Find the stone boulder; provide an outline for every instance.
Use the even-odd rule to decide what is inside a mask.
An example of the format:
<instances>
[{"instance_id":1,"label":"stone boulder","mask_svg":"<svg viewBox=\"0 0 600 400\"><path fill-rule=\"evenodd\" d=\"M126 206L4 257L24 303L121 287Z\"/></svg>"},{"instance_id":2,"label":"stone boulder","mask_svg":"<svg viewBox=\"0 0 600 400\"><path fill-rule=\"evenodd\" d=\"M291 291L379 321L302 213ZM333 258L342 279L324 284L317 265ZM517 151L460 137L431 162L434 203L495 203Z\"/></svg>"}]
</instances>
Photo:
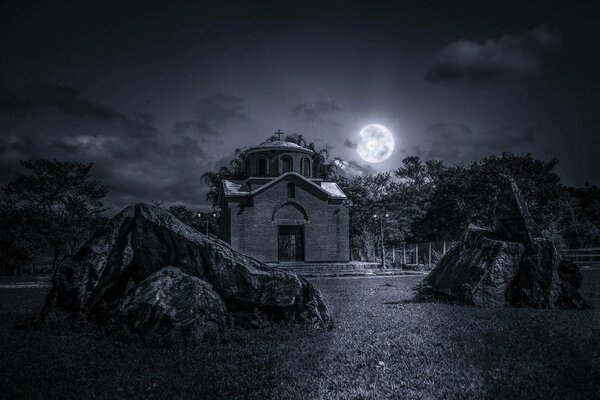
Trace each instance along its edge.
<instances>
[{"instance_id":1,"label":"stone boulder","mask_svg":"<svg viewBox=\"0 0 600 400\"><path fill-rule=\"evenodd\" d=\"M463 240L457 245L451 248L427 277L417 295L417 300L421 301L438 299L452 302L456 302L479 306L502 306L507 305L506 292L514 276L526 247L521 243L498 240L494 232L471 224L465 233Z\"/></svg>"},{"instance_id":2,"label":"stone boulder","mask_svg":"<svg viewBox=\"0 0 600 400\"><path fill-rule=\"evenodd\" d=\"M578 289L580 288L583 278L582 274L579 268L575 263L563 259L559 260L558 273L560 280L560 284L559 295L557 301L557 305L561 308L573 308L580 309L591 308L591 304L579 294Z\"/></svg>"},{"instance_id":3,"label":"stone boulder","mask_svg":"<svg viewBox=\"0 0 600 400\"><path fill-rule=\"evenodd\" d=\"M497 197L494 215L494 231L505 240L509 241L527 243L531 242L534 238L539 236L538 230L530 215L527 205L516 183L513 178L507 175L501 175L503 184Z\"/></svg>"},{"instance_id":4,"label":"stone boulder","mask_svg":"<svg viewBox=\"0 0 600 400\"><path fill-rule=\"evenodd\" d=\"M45 321L90 319L101 325L127 321L127 329L141 335L146 326L151 332L157 332L142 310L151 309L147 302L161 297L167 290L170 304L184 304L175 299L178 285L173 283L194 280L194 284L184 284L188 293L195 289L208 293L205 287L196 282L202 281L221 300L229 314L256 314L273 321L290 321L322 327L331 327L332 320L318 290L301 276L269 266L234 250L225 242L205 235L184 224L163 208L139 204L124 210L108 221L74 257L57 271L53 279L53 286L47 298L43 313ZM137 315L141 316L137 324L129 320ZM178 273L174 273L171 266L176 266ZM173 328L167 332L180 332ZM202 332L198 327L193 332ZM154 304L156 310L161 306Z\"/></svg>"},{"instance_id":5,"label":"stone boulder","mask_svg":"<svg viewBox=\"0 0 600 400\"><path fill-rule=\"evenodd\" d=\"M162 343L181 342L196 342L202 340L205 334L218 328L227 325L229 318L225 304L209 283L190 275L175 267L165 267L148 277L132 288L111 307L106 319L106 329L120 331L126 334L135 334L144 340L157 341Z\"/></svg>"},{"instance_id":6,"label":"stone boulder","mask_svg":"<svg viewBox=\"0 0 600 400\"><path fill-rule=\"evenodd\" d=\"M130 236L133 224L134 207L127 207L108 221L105 225L96 231L88 242L70 259L65 262L56 272L53 277L51 291L47 297L43 311L43 316L46 321L62 321L87 313L101 302L111 302L124 292L130 279L131 267L133 252L130 242Z\"/></svg>"},{"instance_id":7,"label":"stone boulder","mask_svg":"<svg viewBox=\"0 0 600 400\"><path fill-rule=\"evenodd\" d=\"M331 320L318 290L302 276L275 268L235 251L225 242L205 235L182 223L167 211L161 208L140 204L135 207L134 225L132 236L132 245L134 254L133 271L135 279L142 279L167 265L176 265L189 274L200 278L210 283L232 311L257 309L275 320L286 319L326 326L330 325Z\"/></svg>"},{"instance_id":8,"label":"stone boulder","mask_svg":"<svg viewBox=\"0 0 600 400\"><path fill-rule=\"evenodd\" d=\"M535 238L527 247L525 252L522 257L507 293L507 297L510 304L514 306L539 307L553 307L558 300L560 285L560 277L558 273L559 259L559 254L555 244L550 241L538 238Z\"/></svg>"},{"instance_id":9,"label":"stone boulder","mask_svg":"<svg viewBox=\"0 0 600 400\"><path fill-rule=\"evenodd\" d=\"M512 306L517 307L554 307L583 309L592 307L590 303L581 297L577 291L581 283L582 276L577 266L561 259L556 246L550 241L539 237L538 231L530 216L526 205L513 178L505 176L505 186L501 189L495 214L495 221L493 229L486 229L470 224L460 241L445 254L436 266L416 289L415 301L438 301L453 302L486 307Z\"/></svg>"}]
</instances>

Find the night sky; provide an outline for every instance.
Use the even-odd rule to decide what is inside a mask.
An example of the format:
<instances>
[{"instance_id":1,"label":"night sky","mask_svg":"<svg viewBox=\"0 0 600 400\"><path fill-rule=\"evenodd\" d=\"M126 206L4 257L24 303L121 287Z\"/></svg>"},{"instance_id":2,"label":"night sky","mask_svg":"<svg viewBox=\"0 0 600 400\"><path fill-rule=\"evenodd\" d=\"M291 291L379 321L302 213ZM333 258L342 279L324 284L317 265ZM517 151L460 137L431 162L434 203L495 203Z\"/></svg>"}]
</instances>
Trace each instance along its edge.
<instances>
[{"instance_id":1,"label":"night sky","mask_svg":"<svg viewBox=\"0 0 600 400\"><path fill-rule=\"evenodd\" d=\"M402 4L366 2L296 2L286 6L278 2L240 4L225 2L172 2L104 1L42 2L12 1L0 5L0 183L5 183L18 168L18 160L44 158L95 162L94 175L111 188L106 203L115 209L139 201L181 202L195 207L205 203L206 188L199 179L204 172L226 164L237 147L245 148L262 142L276 129L301 135L349 162L347 173L379 172L395 168L409 155L441 159L449 163L468 162L503 151L528 152L541 159L560 158L559 172L565 184L600 183L600 55L600 3L496 2L406 2ZM390 160L371 165L361 160L354 149L359 129L369 123L384 124L395 134L396 147Z\"/></svg>"}]
</instances>

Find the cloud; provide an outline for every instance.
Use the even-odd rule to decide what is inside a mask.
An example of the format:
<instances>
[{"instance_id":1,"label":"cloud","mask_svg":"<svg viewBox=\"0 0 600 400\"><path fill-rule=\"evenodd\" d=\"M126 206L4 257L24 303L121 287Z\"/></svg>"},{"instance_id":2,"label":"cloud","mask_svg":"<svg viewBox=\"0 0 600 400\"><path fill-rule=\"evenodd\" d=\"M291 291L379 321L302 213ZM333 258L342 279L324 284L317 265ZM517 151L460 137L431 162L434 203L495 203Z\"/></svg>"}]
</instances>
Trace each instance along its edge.
<instances>
[{"instance_id":1,"label":"cloud","mask_svg":"<svg viewBox=\"0 0 600 400\"><path fill-rule=\"evenodd\" d=\"M306 122L322 122L335 123L326 118L330 114L342 111L342 109L336 101L332 100L321 100L311 103L304 102L297 105L290 110L292 116Z\"/></svg>"},{"instance_id":2,"label":"cloud","mask_svg":"<svg viewBox=\"0 0 600 400\"><path fill-rule=\"evenodd\" d=\"M80 91L67 87L47 85L23 91L24 95L17 95L7 89L1 93L0 125L3 133L0 137L0 184L12 178L14 172L19 169L18 160L40 158L94 162L93 175L111 189L105 203L116 211L126 205L141 201L161 200L168 204L179 202L197 207L204 203L207 189L200 181L201 174L213 167L214 162L200 137L177 135L157 129L151 117L146 115L128 115L108 106L89 100ZM235 113L235 106L232 111L214 115L214 121L230 120ZM224 101L217 104L228 104Z\"/></svg>"},{"instance_id":3,"label":"cloud","mask_svg":"<svg viewBox=\"0 0 600 400\"><path fill-rule=\"evenodd\" d=\"M14 113L24 111L27 107L26 102L11 89L8 87L0 79L0 111L11 113Z\"/></svg>"},{"instance_id":4,"label":"cloud","mask_svg":"<svg viewBox=\"0 0 600 400\"><path fill-rule=\"evenodd\" d=\"M118 120L122 118L127 119L123 115L113 109L82 97L80 91L73 88L60 85L50 84L46 84L39 87L30 89L30 104L34 107L52 106L66 115L86 117L90 117L109 120Z\"/></svg>"},{"instance_id":5,"label":"cloud","mask_svg":"<svg viewBox=\"0 0 600 400\"><path fill-rule=\"evenodd\" d=\"M431 146L427 157L442 159L449 161L470 161L493 152L509 151L522 148L535 142L534 132L531 128L516 132L507 128L497 131L473 131L467 125L460 123L436 123L429 127L427 131L427 136L430 140Z\"/></svg>"},{"instance_id":6,"label":"cloud","mask_svg":"<svg viewBox=\"0 0 600 400\"><path fill-rule=\"evenodd\" d=\"M350 139L346 138L343 143L344 147L347 147L352 149L356 149L358 145L357 144L357 143L351 141Z\"/></svg>"},{"instance_id":7,"label":"cloud","mask_svg":"<svg viewBox=\"0 0 600 400\"><path fill-rule=\"evenodd\" d=\"M501 36L498 40L490 39L482 43L466 40L460 40L452 43L435 55L425 76L425 81L433 83L456 82L465 82L475 84L495 82L507 82L514 81L541 73L543 63L549 56L559 53L562 42L560 34L542 26L530 31L518 34Z\"/></svg>"},{"instance_id":8,"label":"cloud","mask_svg":"<svg viewBox=\"0 0 600 400\"><path fill-rule=\"evenodd\" d=\"M344 176L350 177L357 176L372 174L374 171L372 167L368 165L362 165L353 160L347 161L339 159L335 159L334 163L337 168L338 173Z\"/></svg>"},{"instance_id":9,"label":"cloud","mask_svg":"<svg viewBox=\"0 0 600 400\"><path fill-rule=\"evenodd\" d=\"M119 123L123 129L133 134L141 136L154 134L156 130L146 117L140 115L131 117L123 114L113 109L83 97L79 90L65 86L53 84L45 84L27 88L22 95L17 94L0 82L0 110L15 116L21 116L49 109L53 109L61 115L84 118L91 118L103 121L110 121Z\"/></svg>"},{"instance_id":10,"label":"cloud","mask_svg":"<svg viewBox=\"0 0 600 400\"><path fill-rule=\"evenodd\" d=\"M203 98L197 105L193 117L188 120L180 121L174 124L173 131L177 134L185 134L189 133L203 135L218 135L226 124L233 122L239 122L248 120L247 115L243 113L243 100L236 96L221 94L216 94Z\"/></svg>"}]
</instances>

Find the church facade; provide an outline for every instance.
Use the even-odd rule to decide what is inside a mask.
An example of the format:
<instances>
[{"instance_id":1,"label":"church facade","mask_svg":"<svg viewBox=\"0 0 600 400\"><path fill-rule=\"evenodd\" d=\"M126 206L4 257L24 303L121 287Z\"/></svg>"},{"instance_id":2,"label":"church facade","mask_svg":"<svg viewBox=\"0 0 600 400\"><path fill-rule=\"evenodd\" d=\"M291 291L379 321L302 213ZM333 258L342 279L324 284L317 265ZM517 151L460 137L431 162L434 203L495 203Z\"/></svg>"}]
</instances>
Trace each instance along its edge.
<instances>
[{"instance_id":1,"label":"church facade","mask_svg":"<svg viewBox=\"0 0 600 400\"><path fill-rule=\"evenodd\" d=\"M242 180L223 180L219 195L221 214L220 224L221 238L232 245L238 251L265 262L345 262L349 260L349 219L348 208L344 205L345 195L336 183L314 178L312 151L292 143L279 140L264 143L247 151L246 177Z\"/></svg>"}]
</instances>

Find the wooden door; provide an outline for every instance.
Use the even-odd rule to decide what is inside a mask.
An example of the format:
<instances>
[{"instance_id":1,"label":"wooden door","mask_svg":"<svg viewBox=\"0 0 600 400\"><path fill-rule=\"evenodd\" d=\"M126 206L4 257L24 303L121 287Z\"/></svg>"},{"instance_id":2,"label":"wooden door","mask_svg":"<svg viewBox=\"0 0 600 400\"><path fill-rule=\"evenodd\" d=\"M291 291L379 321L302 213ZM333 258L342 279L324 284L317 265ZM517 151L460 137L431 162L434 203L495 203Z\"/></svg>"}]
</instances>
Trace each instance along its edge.
<instances>
[{"instance_id":1,"label":"wooden door","mask_svg":"<svg viewBox=\"0 0 600 400\"><path fill-rule=\"evenodd\" d=\"M304 261L304 249L303 230L303 226L299 225L297 226L279 226L278 245L278 257L279 261Z\"/></svg>"}]
</instances>

